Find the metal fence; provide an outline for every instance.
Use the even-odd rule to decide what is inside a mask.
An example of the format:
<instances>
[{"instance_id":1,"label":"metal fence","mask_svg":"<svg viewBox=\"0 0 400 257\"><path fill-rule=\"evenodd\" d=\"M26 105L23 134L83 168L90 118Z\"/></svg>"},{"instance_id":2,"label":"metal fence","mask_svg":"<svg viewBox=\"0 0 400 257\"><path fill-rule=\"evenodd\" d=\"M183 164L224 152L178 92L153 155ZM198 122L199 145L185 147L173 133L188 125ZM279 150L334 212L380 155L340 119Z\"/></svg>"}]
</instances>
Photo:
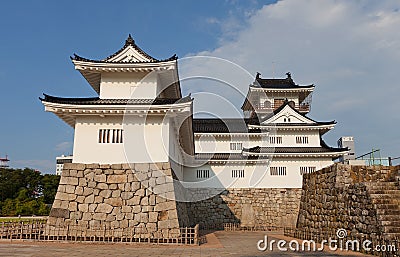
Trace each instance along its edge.
<instances>
[{"instance_id":1,"label":"metal fence","mask_svg":"<svg viewBox=\"0 0 400 257\"><path fill-rule=\"evenodd\" d=\"M337 240L335 243L339 250L349 250L378 256L391 257L396 257L400 256L400 241L398 237L391 239L386 238L380 235L371 234L356 234L348 233L343 231L344 234L338 236L338 231L326 230L315 230L292 228L284 228L284 235L304 240L312 241L318 244L326 240L324 245L328 246L329 240Z\"/></svg>"},{"instance_id":2,"label":"metal fence","mask_svg":"<svg viewBox=\"0 0 400 257\"><path fill-rule=\"evenodd\" d=\"M137 227L135 228L114 228L105 225L101 226L91 227L75 225L55 226L49 226L44 222L38 220L33 222L4 222L0 223L0 239L17 240L52 241L86 242L121 243L140 243L163 244L174 244L199 245L199 226L179 228L175 229L165 229L159 232L150 233L144 228Z\"/></svg>"}]
</instances>

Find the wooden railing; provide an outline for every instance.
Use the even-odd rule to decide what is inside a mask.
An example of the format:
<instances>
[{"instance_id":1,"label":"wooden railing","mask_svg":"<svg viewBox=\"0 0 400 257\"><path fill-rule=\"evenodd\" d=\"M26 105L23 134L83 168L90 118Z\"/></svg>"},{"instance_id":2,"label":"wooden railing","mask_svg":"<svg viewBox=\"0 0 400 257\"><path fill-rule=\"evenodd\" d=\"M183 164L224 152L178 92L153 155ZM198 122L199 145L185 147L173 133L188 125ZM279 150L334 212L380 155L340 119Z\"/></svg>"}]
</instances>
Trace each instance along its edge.
<instances>
[{"instance_id":1,"label":"wooden railing","mask_svg":"<svg viewBox=\"0 0 400 257\"><path fill-rule=\"evenodd\" d=\"M162 232L148 233L144 228L142 232L139 228L114 228L107 226L103 226L91 227L75 225L57 226L59 227L49 226L45 222L37 221L33 222L0 222L0 239L17 240L52 241L94 242L131 243L173 244L198 245L200 241L199 238L199 225L192 227L187 227L176 229L164 229Z\"/></svg>"},{"instance_id":2,"label":"wooden railing","mask_svg":"<svg viewBox=\"0 0 400 257\"><path fill-rule=\"evenodd\" d=\"M272 111L282 106L282 104L270 104L258 103L260 104L255 104L254 107L257 110L270 110ZM306 112L310 111L310 105L306 104L295 104L294 107L297 110L301 112Z\"/></svg>"}]
</instances>

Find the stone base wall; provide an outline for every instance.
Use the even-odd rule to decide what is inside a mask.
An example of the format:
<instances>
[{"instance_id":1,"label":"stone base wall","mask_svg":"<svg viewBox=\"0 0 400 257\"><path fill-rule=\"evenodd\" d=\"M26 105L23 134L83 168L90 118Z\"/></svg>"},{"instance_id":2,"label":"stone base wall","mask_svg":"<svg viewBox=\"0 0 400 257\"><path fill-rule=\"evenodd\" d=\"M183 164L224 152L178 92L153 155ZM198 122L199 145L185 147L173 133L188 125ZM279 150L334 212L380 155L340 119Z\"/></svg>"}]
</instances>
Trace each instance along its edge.
<instances>
[{"instance_id":1,"label":"stone base wall","mask_svg":"<svg viewBox=\"0 0 400 257\"><path fill-rule=\"evenodd\" d=\"M372 200L368 188L371 183L393 181L396 174L398 174L399 166L395 167L369 166L353 166L341 164L336 164L311 174L304 175L301 201L299 215L297 224L297 228L305 228L316 231L326 230L334 232L338 229L344 229L356 235L364 235L379 234L382 230L377 213L377 209Z\"/></svg>"},{"instance_id":2,"label":"stone base wall","mask_svg":"<svg viewBox=\"0 0 400 257\"><path fill-rule=\"evenodd\" d=\"M173 237L179 232L178 228L188 226L189 220L186 213L186 207L176 203L173 180L173 173L169 163L143 164L116 164L110 165L88 164L65 164L56 196L47 222L50 227L60 227L68 225L74 225L90 227L107 226L111 228L136 228L140 234L147 233L151 235L159 233ZM175 234L170 230L177 229Z\"/></svg>"},{"instance_id":3,"label":"stone base wall","mask_svg":"<svg viewBox=\"0 0 400 257\"><path fill-rule=\"evenodd\" d=\"M280 227L295 226L300 205L301 189L273 189L269 188L257 189L208 189L190 189L192 195L198 195L194 199L198 198L199 195L216 195L208 199L187 204L188 211L188 215L192 223L199 224L201 228L223 227L225 223L237 223L243 226L247 226L251 227L258 226L269 226Z\"/></svg>"}]
</instances>

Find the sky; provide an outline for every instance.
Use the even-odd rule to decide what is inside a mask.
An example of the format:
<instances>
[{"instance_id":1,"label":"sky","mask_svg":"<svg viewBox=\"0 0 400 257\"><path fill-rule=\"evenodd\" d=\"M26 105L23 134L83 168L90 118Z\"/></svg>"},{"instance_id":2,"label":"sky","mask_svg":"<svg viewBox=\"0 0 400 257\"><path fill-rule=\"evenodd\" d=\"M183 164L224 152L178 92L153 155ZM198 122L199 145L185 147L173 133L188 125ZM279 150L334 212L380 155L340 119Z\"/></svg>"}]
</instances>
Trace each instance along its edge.
<instances>
[{"instance_id":1,"label":"sky","mask_svg":"<svg viewBox=\"0 0 400 257\"><path fill-rule=\"evenodd\" d=\"M86 81L74 68L69 58L74 53L93 59L101 59L113 53L121 47L130 32L137 44L150 55L160 59L167 58L176 53L181 58L180 75L185 77L195 65L185 65L185 60L209 56L226 64L232 61L233 65L218 65L224 78L234 80L243 94L254 78L250 76L244 81L234 79L238 68L248 74L262 73L262 77L284 77L289 70L297 84L316 84L310 117L320 121L336 120L338 124L335 129L324 136L329 145L335 146L338 138L342 136L355 136L357 156L379 147L383 156L400 157L398 130L400 119L397 110L400 87L398 78L400 66L400 2L387 0L378 1L301 0L259 1L210 0L202 1L98 1L3 1L0 13L0 78L1 96L0 157L8 155L11 166L16 168L31 167L46 173L55 173L55 156L72 153L73 129L51 113L47 113L38 98L44 93L66 97L84 97L97 95ZM220 83L193 83L182 81L183 94L193 93L195 100L195 110L221 111L220 116L237 116L237 113L230 113L215 101L208 101L200 96L196 99L196 93L209 92L229 98L239 108L242 102L241 96L228 90Z\"/></svg>"}]
</instances>

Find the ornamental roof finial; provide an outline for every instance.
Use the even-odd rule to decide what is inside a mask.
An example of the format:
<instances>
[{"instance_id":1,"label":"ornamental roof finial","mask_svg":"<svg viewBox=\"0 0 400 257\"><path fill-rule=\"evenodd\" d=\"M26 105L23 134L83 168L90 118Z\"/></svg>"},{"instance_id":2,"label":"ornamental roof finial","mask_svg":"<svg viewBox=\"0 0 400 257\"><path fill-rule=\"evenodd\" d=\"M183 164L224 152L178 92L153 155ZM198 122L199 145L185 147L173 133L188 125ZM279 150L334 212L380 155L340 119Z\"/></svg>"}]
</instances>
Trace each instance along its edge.
<instances>
[{"instance_id":1,"label":"ornamental roof finial","mask_svg":"<svg viewBox=\"0 0 400 257\"><path fill-rule=\"evenodd\" d=\"M289 72L286 73L288 79L291 79L291 73Z\"/></svg>"},{"instance_id":2,"label":"ornamental roof finial","mask_svg":"<svg viewBox=\"0 0 400 257\"><path fill-rule=\"evenodd\" d=\"M257 72L256 75L256 79L260 79L261 73Z\"/></svg>"},{"instance_id":3,"label":"ornamental roof finial","mask_svg":"<svg viewBox=\"0 0 400 257\"><path fill-rule=\"evenodd\" d=\"M135 42L130 33L128 37L126 40L125 44L128 45L133 45Z\"/></svg>"}]
</instances>

